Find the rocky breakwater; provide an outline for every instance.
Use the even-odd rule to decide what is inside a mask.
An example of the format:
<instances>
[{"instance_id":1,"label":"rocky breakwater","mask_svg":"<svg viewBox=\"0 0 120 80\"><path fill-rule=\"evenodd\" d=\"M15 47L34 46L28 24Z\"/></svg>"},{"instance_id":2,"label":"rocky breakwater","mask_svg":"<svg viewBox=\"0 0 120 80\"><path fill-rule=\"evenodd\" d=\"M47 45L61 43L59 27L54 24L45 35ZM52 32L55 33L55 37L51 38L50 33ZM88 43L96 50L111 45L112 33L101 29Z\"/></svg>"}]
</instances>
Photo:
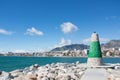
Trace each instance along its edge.
<instances>
[{"instance_id":1,"label":"rocky breakwater","mask_svg":"<svg viewBox=\"0 0 120 80\"><path fill-rule=\"evenodd\" d=\"M100 75L103 75L105 79L106 80L120 80L120 64L109 64L109 65L107 68L106 66L94 67L87 66L87 64L85 63L81 64L77 61L76 63L57 63L47 64L43 66L41 66L37 64L33 65L29 67L27 67L23 69L18 69L10 72L0 71L0 80L89 80L88 77L93 78L92 80L94 80L98 79L102 80L101 78L102 76ZM94 72L90 72L89 70L96 71ZM97 75L98 76L96 79L96 77L93 73ZM88 76L85 77L86 73ZM103 74L108 74L106 75ZM105 72L102 72L103 71ZM88 74L89 72L89 75Z\"/></svg>"},{"instance_id":2,"label":"rocky breakwater","mask_svg":"<svg viewBox=\"0 0 120 80\"><path fill-rule=\"evenodd\" d=\"M86 68L81 66L82 65L78 62L74 63L57 63L47 64L43 66L39 66L38 64L33 65L29 67L23 68L25 69L20 69L9 72L7 72L1 71L0 74L0 80L80 80L82 75L83 75L85 70L86 70Z\"/></svg>"}]
</instances>

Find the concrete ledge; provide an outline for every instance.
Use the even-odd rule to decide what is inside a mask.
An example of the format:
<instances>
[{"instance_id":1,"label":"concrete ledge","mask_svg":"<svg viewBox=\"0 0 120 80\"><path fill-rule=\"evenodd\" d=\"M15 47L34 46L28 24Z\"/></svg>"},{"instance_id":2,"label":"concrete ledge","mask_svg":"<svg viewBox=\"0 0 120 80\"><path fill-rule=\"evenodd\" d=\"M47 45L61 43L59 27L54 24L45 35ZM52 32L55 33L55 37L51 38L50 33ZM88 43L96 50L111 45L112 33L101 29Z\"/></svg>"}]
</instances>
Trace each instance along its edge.
<instances>
[{"instance_id":1,"label":"concrete ledge","mask_svg":"<svg viewBox=\"0 0 120 80\"><path fill-rule=\"evenodd\" d=\"M108 75L109 75L106 71L105 69L88 69L84 72L86 73L82 76L81 80L107 80L108 79Z\"/></svg>"}]
</instances>

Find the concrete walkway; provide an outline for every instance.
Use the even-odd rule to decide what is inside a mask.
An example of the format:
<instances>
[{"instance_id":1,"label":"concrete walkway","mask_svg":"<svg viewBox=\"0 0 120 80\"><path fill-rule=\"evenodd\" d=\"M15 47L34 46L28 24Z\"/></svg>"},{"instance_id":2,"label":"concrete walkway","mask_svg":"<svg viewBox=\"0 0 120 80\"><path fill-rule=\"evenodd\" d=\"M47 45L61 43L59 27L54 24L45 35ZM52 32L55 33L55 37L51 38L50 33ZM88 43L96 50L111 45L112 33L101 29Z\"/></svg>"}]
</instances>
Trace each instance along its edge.
<instances>
[{"instance_id":1,"label":"concrete walkway","mask_svg":"<svg viewBox=\"0 0 120 80\"><path fill-rule=\"evenodd\" d=\"M88 69L84 72L86 73L82 76L81 80L108 80L108 74L105 69Z\"/></svg>"}]
</instances>

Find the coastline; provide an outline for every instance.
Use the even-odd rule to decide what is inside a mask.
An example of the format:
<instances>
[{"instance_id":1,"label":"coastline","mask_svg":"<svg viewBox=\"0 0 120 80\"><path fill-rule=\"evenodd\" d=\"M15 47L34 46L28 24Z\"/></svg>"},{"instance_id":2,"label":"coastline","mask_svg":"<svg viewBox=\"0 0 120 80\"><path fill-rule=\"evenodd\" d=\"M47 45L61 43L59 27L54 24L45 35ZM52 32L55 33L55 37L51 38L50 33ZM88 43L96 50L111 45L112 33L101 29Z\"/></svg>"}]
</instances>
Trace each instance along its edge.
<instances>
[{"instance_id":1,"label":"coastline","mask_svg":"<svg viewBox=\"0 0 120 80\"><path fill-rule=\"evenodd\" d=\"M56 57L61 58L88 58L88 56L83 57L81 56L0 56L1 57L54 57L58 58ZM103 56L103 58L120 58L120 56L108 56L110 57L106 56Z\"/></svg>"}]
</instances>

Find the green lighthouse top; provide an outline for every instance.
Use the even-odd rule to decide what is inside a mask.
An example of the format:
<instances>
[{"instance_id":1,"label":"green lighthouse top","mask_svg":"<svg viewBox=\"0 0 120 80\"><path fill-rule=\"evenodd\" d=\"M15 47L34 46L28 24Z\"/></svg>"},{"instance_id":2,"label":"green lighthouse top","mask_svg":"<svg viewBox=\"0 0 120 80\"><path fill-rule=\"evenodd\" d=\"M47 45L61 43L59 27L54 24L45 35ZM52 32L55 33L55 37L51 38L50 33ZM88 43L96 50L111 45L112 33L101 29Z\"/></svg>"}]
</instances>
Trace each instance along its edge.
<instances>
[{"instance_id":1,"label":"green lighthouse top","mask_svg":"<svg viewBox=\"0 0 120 80\"><path fill-rule=\"evenodd\" d=\"M101 46L100 48L99 38L98 34L95 32L94 32L91 37L91 41L90 48L88 56L90 58L101 58L102 57Z\"/></svg>"}]
</instances>

